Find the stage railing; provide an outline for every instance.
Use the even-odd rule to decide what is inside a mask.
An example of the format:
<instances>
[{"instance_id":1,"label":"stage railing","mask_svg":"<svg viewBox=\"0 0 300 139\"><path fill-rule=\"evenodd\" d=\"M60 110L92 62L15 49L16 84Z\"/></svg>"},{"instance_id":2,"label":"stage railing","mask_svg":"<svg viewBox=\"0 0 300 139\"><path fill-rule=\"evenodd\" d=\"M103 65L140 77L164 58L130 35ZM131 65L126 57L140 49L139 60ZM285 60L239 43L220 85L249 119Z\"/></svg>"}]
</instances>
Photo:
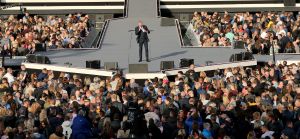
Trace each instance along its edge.
<instances>
[{"instance_id":1,"label":"stage railing","mask_svg":"<svg viewBox=\"0 0 300 139\"><path fill-rule=\"evenodd\" d=\"M177 29L180 42L180 46L183 47L184 45L183 38L182 37L180 24L178 19L175 19L175 22Z\"/></svg>"},{"instance_id":2,"label":"stage railing","mask_svg":"<svg viewBox=\"0 0 300 139\"><path fill-rule=\"evenodd\" d=\"M157 0L157 16L160 17L161 16L161 12L160 3L161 0Z\"/></svg>"},{"instance_id":3,"label":"stage railing","mask_svg":"<svg viewBox=\"0 0 300 139\"><path fill-rule=\"evenodd\" d=\"M102 31L101 31L99 39L96 44L96 48L101 48L105 34L107 30L108 25L110 21L110 19L109 19L105 21Z\"/></svg>"},{"instance_id":4,"label":"stage railing","mask_svg":"<svg viewBox=\"0 0 300 139\"><path fill-rule=\"evenodd\" d=\"M129 2L128 1L130 0L125 0L123 14L124 18L127 18L128 16L128 12Z\"/></svg>"}]
</instances>

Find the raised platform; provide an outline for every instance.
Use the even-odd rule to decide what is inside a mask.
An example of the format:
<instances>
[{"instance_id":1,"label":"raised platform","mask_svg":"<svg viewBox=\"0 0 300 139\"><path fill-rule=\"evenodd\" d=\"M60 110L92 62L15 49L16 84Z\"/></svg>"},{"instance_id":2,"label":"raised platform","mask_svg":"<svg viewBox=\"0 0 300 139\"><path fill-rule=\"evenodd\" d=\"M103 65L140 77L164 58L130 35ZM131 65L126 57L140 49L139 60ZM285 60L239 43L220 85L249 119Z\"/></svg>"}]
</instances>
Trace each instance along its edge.
<instances>
[{"instance_id":1,"label":"raised platform","mask_svg":"<svg viewBox=\"0 0 300 139\"><path fill-rule=\"evenodd\" d=\"M125 18L113 19L109 21L103 40L99 49L63 49L37 53L39 55L44 55L49 57L52 63L51 65L47 65L24 63L27 68L39 69L46 68L53 70L80 73L86 73L103 76L107 76L112 74L112 71L94 70L89 70L85 71L86 61L91 60L101 60L102 66L104 62L118 62L119 68L122 69L128 78L131 78L133 74L128 74L128 64L138 64L138 45L136 41L136 37L133 31L137 24L138 20L142 20L146 26L147 25L151 32L149 35L150 39L149 46L149 53L151 62L140 62L143 63L148 63L149 70L152 74L151 77L162 77L166 75L175 75L179 67L180 58L190 58L194 59L195 65L198 67L203 67L198 71L203 71L207 61L210 61L212 65L218 65L227 64L226 67L238 66L242 64L231 65L233 63L228 63L232 54L243 52L246 50L226 48L192 48L182 47L182 44L180 40L180 30L174 19L168 19L160 17L158 12L159 7L157 0L129 0L128 7L127 6L128 11ZM174 61L175 65L175 69L173 71L168 71L164 74L161 74L160 67L161 61ZM244 66L256 65L256 61L252 61L250 62L244 63ZM64 63L72 63L72 67L66 67ZM148 76L138 74L139 77L148 78ZM218 66L214 68L219 68L223 66Z\"/></svg>"}]
</instances>

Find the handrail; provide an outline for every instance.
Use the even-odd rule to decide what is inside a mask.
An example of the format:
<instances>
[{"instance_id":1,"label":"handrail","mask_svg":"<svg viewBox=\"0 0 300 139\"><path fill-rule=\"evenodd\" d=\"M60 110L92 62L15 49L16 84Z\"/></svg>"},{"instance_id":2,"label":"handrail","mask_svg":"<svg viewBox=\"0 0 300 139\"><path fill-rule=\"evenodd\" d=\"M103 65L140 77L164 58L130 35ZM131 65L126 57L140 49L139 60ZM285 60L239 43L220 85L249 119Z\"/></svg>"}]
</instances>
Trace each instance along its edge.
<instances>
[{"instance_id":1,"label":"handrail","mask_svg":"<svg viewBox=\"0 0 300 139\"><path fill-rule=\"evenodd\" d=\"M128 17L128 10L129 4L129 0L125 0L123 12L123 17L126 18Z\"/></svg>"},{"instance_id":2,"label":"handrail","mask_svg":"<svg viewBox=\"0 0 300 139\"><path fill-rule=\"evenodd\" d=\"M106 34L107 27L109 23L110 19L109 19L105 21L103 28L101 32L98 40L96 44L97 49L98 48L101 48L103 42L104 36L105 32Z\"/></svg>"},{"instance_id":3,"label":"handrail","mask_svg":"<svg viewBox=\"0 0 300 139\"><path fill-rule=\"evenodd\" d=\"M157 16L160 17L161 15L160 1L161 0L157 0Z\"/></svg>"},{"instance_id":4,"label":"handrail","mask_svg":"<svg viewBox=\"0 0 300 139\"><path fill-rule=\"evenodd\" d=\"M175 22L177 29L179 37L181 47L185 46L184 45L181 32L181 28L179 22L179 20L177 19L175 19Z\"/></svg>"}]
</instances>

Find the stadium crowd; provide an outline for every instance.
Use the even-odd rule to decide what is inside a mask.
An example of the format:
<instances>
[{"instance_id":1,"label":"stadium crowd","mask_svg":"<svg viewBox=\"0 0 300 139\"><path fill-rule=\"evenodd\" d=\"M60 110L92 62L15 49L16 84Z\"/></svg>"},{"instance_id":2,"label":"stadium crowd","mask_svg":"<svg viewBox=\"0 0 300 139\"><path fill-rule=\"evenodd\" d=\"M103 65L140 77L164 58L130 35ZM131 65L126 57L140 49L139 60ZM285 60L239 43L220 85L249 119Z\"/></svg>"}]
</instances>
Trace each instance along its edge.
<instances>
[{"instance_id":1,"label":"stadium crowd","mask_svg":"<svg viewBox=\"0 0 300 139\"><path fill-rule=\"evenodd\" d=\"M52 71L45 69L39 72L29 72L23 65L18 72L8 68L0 68L0 105L0 133L1 139L25 139L29 138L36 139L62 139L66 138L76 139L99 138L107 139L116 138L136 138L141 139L145 138L164 139L252 139L260 138L267 139L275 138L290 139L300 138L300 76L299 65L293 64L289 65L285 62L279 65L275 65L270 62L263 66L247 67L239 67L213 71L213 73L203 72L198 73L194 71L194 65L191 65L186 73L179 71L173 82L166 77L145 80L143 86L133 79L125 80L120 72L111 77L104 78L62 73L56 76Z\"/></svg>"},{"instance_id":2,"label":"stadium crowd","mask_svg":"<svg viewBox=\"0 0 300 139\"><path fill-rule=\"evenodd\" d=\"M58 48L79 48L81 42L88 34L90 30L90 26L89 16L78 13L79 14L70 14L64 18L65 17L51 16L47 16L31 15L27 12L22 16L13 15L7 16L1 16L0 21L0 45L5 51L2 52L2 55L25 55L29 53L33 53L37 45L41 45L45 44L47 48L53 49Z\"/></svg>"},{"instance_id":3,"label":"stadium crowd","mask_svg":"<svg viewBox=\"0 0 300 139\"><path fill-rule=\"evenodd\" d=\"M193 16L192 22L193 28L196 34L200 35L200 46L205 47L227 46L236 45L242 45L254 54L270 54L273 50L269 48L271 48L273 45L276 53L299 53L300 35L299 37L300 25L300 20L299 15L292 12L258 12L252 13L248 12L240 13L229 13L225 11L225 13L221 13L215 12L211 14L204 12L195 12Z\"/></svg>"}]
</instances>

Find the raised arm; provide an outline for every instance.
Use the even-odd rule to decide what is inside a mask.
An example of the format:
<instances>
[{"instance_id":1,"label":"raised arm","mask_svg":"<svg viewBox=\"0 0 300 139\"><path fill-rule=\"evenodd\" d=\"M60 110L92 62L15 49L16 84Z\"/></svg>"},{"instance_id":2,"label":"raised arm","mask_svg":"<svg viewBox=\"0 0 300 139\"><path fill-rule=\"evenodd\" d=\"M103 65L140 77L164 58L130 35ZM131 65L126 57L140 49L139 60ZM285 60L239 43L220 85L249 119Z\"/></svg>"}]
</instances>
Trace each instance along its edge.
<instances>
[{"instance_id":1,"label":"raised arm","mask_svg":"<svg viewBox=\"0 0 300 139\"><path fill-rule=\"evenodd\" d=\"M135 34L138 35L139 35L141 30L140 31L139 27L136 27L135 30Z\"/></svg>"},{"instance_id":2,"label":"raised arm","mask_svg":"<svg viewBox=\"0 0 300 139\"><path fill-rule=\"evenodd\" d=\"M146 25L144 26L145 30L149 33L147 34L150 34L150 31Z\"/></svg>"}]
</instances>

